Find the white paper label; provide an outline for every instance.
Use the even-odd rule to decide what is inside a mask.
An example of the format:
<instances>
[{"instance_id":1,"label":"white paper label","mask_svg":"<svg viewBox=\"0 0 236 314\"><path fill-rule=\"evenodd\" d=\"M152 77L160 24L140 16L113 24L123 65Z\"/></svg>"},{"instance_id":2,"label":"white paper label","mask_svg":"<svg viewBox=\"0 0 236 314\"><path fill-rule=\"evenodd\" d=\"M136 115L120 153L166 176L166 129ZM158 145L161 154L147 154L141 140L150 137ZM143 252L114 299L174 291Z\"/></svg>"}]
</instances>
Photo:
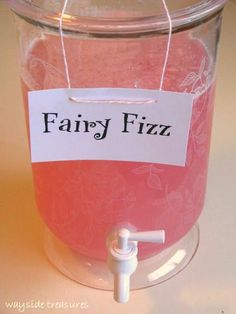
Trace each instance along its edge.
<instances>
[{"instance_id":1,"label":"white paper label","mask_svg":"<svg viewBox=\"0 0 236 314\"><path fill-rule=\"evenodd\" d=\"M109 88L90 88L86 89L59 89L36 91L29 92L29 108L31 155L32 162L62 161L69 160L106 160L127 161L148 162L182 166L185 165L188 138L191 119L193 98L193 94L139 89ZM70 100L70 96L75 97L77 101Z\"/></svg>"}]
</instances>

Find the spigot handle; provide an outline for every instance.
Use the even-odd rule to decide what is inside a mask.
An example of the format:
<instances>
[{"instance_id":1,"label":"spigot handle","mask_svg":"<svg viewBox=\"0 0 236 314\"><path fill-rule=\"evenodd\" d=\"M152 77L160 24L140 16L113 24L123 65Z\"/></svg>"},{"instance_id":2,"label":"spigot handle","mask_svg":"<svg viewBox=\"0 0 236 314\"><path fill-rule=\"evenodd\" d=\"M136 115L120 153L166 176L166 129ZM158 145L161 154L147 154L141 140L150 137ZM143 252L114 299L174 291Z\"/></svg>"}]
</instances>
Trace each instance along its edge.
<instances>
[{"instance_id":1,"label":"spigot handle","mask_svg":"<svg viewBox=\"0 0 236 314\"><path fill-rule=\"evenodd\" d=\"M152 231L138 232L130 233L129 240L133 241L144 242L165 243L165 234L164 230L157 230L159 231L154 230L156 231Z\"/></svg>"},{"instance_id":2,"label":"spigot handle","mask_svg":"<svg viewBox=\"0 0 236 314\"><path fill-rule=\"evenodd\" d=\"M158 230L139 232L131 232L127 229L123 228L118 231L118 244L120 249L124 250L128 250L129 247L128 244L129 241L146 242L160 243L164 243L165 241L165 231L163 230Z\"/></svg>"}]
</instances>

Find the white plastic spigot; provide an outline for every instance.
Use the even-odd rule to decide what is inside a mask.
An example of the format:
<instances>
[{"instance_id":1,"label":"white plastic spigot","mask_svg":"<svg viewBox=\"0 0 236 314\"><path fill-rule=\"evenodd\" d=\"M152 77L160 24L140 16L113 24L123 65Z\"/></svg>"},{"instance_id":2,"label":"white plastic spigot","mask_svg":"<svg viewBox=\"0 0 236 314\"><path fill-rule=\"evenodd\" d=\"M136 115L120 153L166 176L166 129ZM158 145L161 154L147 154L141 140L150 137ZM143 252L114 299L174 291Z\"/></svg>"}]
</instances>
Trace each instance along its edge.
<instances>
[{"instance_id":1,"label":"white plastic spigot","mask_svg":"<svg viewBox=\"0 0 236 314\"><path fill-rule=\"evenodd\" d=\"M130 277L135 271L137 267L138 263L137 257L138 251L137 242L144 242L165 243L165 234L164 230L139 232L130 232L127 228L123 228L118 230L117 234L115 239L108 241L108 265L110 269L114 276L114 298L117 302L121 303L125 303L129 301L130 281Z\"/></svg>"}]
</instances>

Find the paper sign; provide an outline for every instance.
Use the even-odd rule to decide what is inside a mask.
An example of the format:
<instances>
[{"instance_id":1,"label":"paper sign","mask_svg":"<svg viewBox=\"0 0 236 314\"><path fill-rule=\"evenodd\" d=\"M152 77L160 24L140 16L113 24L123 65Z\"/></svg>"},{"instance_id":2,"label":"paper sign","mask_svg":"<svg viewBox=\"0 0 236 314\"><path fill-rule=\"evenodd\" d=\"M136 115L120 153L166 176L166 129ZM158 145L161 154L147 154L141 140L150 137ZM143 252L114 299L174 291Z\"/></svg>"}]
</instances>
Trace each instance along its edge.
<instances>
[{"instance_id":1,"label":"paper sign","mask_svg":"<svg viewBox=\"0 0 236 314\"><path fill-rule=\"evenodd\" d=\"M29 112L30 128L31 158L32 162L40 162L74 160L107 160L126 161L147 162L183 166L185 165L187 145L191 119L193 98L193 94L139 89L109 88L89 88L85 89L55 89L29 92Z\"/></svg>"}]
</instances>

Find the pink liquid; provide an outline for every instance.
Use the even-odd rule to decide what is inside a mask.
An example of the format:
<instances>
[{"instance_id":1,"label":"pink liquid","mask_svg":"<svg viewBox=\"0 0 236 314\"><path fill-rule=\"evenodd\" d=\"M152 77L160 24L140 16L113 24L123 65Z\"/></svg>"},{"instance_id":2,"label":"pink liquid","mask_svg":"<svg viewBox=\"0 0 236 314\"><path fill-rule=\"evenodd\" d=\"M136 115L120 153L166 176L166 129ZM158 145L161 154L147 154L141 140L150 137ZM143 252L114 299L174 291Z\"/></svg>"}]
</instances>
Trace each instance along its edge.
<instances>
[{"instance_id":1,"label":"pink liquid","mask_svg":"<svg viewBox=\"0 0 236 314\"><path fill-rule=\"evenodd\" d=\"M106 256L105 240L108 233L116 226L129 225L140 231L158 229L166 229L166 245L140 244L140 257L144 258L162 250L174 243L186 234L195 223L203 207L206 182L212 116L214 88L209 84L210 66L210 59L203 45L197 40L192 39L185 32L173 35L167 70L164 82L164 90L196 92L202 93L194 102L190 133L188 145L186 167L181 167L147 163L103 161L72 161L37 163L32 163L38 209L44 220L54 234L73 249L82 254L104 260ZM72 87L114 87L158 89L166 50L166 37L156 37L133 39L90 39L64 38ZM28 113L27 98L27 90L67 87L59 36L47 35L44 39L35 41L28 53L22 74L23 89L26 109Z\"/></svg>"}]
</instances>

